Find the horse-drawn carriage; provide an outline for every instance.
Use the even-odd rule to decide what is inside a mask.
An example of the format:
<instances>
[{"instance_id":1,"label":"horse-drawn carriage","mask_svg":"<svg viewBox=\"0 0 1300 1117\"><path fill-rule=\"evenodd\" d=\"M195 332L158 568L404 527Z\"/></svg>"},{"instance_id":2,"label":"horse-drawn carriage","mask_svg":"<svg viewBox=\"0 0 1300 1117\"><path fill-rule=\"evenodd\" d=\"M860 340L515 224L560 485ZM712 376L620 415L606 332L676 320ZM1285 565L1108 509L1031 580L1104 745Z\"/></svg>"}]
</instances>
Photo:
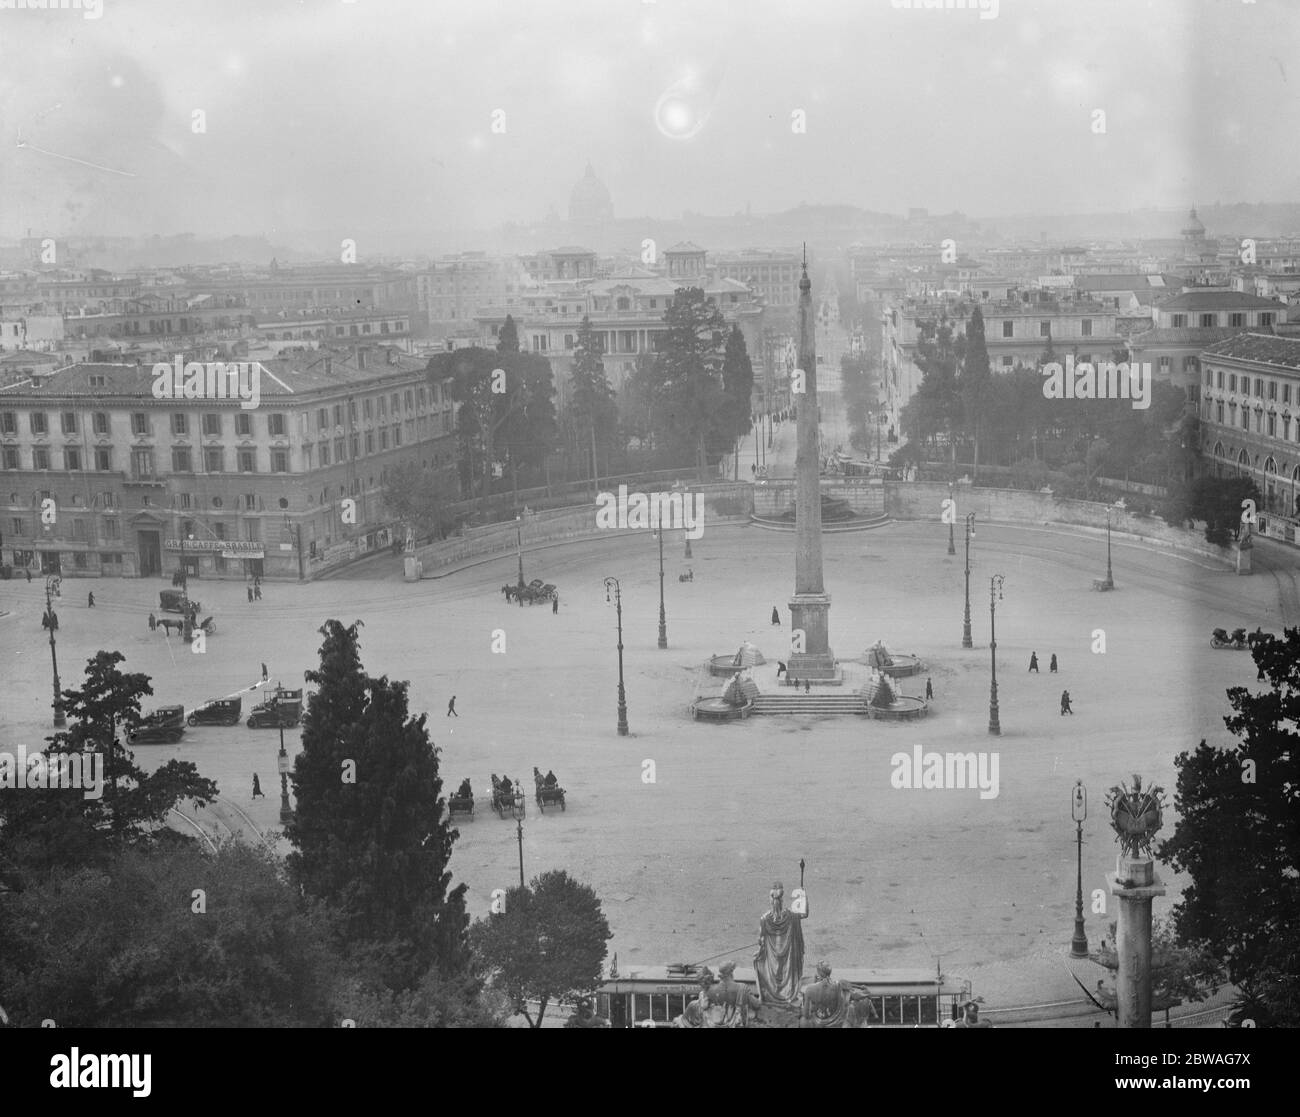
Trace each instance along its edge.
<instances>
[{"instance_id":1,"label":"horse-drawn carriage","mask_svg":"<svg viewBox=\"0 0 1300 1117\"><path fill-rule=\"evenodd\" d=\"M521 605L526 602L530 605L555 599L557 592L557 587L553 584L543 583L541 579L535 579L526 586L519 586L503 585L502 590L508 603L517 599Z\"/></svg>"},{"instance_id":2,"label":"horse-drawn carriage","mask_svg":"<svg viewBox=\"0 0 1300 1117\"><path fill-rule=\"evenodd\" d=\"M449 821L453 819L458 815L467 815L472 822L474 817L474 799L472 795L453 795L448 798L448 813Z\"/></svg>"},{"instance_id":3,"label":"horse-drawn carriage","mask_svg":"<svg viewBox=\"0 0 1300 1117\"><path fill-rule=\"evenodd\" d=\"M500 783L493 786L492 797L492 807L498 814L499 818L505 819L507 813L518 808L522 814L526 812L526 800L522 792L516 791L510 783Z\"/></svg>"},{"instance_id":4,"label":"horse-drawn carriage","mask_svg":"<svg viewBox=\"0 0 1300 1117\"><path fill-rule=\"evenodd\" d=\"M565 797L566 793L564 788L555 783L549 783L535 770L535 800L539 809L543 814L547 805L554 806L558 803L562 811L566 810Z\"/></svg>"}]
</instances>

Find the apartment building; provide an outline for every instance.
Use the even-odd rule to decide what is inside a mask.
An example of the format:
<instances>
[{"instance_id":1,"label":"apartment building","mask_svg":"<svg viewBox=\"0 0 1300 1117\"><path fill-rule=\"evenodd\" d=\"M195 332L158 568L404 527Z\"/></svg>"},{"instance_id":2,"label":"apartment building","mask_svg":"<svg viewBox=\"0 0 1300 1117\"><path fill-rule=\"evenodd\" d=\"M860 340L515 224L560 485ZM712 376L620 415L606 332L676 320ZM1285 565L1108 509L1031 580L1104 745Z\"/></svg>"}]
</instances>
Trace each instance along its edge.
<instances>
[{"instance_id":1,"label":"apartment building","mask_svg":"<svg viewBox=\"0 0 1300 1117\"><path fill-rule=\"evenodd\" d=\"M253 408L239 398L156 398L152 365L83 363L33 375L0 391L0 556L17 567L76 576L168 576L184 563L193 577L307 578L389 543L395 528L382 503L387 470L409 461L455 476L454 406L447 383L429 384L426 361L378 346L305 353L254 363L259 391Z\"/></svg>"},{"instance_id":2,"label":"apartment building","mask_svg":"<svg viewBox=\"0 0 1300 1117\"><path fill-rule=\"evenodd\" d=\"M1200 419L1201 451L1208 468L1217 476L1250 476L1263 494L1263 506L1259 511L1258 532L1294 544L1300 515L1300 340L1247 331L1208 347L1200 355L1201 377Z\"/></svg>"}]
</instances>

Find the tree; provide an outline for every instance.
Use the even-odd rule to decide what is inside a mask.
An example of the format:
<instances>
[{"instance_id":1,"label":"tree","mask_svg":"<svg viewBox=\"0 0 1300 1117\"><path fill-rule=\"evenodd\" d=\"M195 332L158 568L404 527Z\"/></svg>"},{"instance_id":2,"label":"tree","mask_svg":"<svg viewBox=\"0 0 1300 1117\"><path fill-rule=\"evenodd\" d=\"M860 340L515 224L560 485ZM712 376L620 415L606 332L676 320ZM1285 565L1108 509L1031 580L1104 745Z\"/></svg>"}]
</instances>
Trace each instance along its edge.
<instances>
[{"instance_id":1,"label":"tree","mask_svg":"<svg viewBox=\"0 0 1300 1117\"><path fill-rule=\"evenodd\" d=\"M600 982L611 932L595 891L559 870L552 870L533 878L530 888L511 888L505 895L505 912L475 922L470 938L480 958L534 1029L540 1027L549 1002L571 1000L595 987ZM528 1013L526 1000L537 999L541 1004L536 1020Z\"/></svg>"},{"instance_id":2,"label":"tree","mask_svg":"<svg viewBox=\"0 0 1300 1117\"><path fill-rule=\"evenodd\" d=\"M744 336L738 325L733 326L726 340L721 374L723 387L727 400L725 421L733 443L742 435L748 432L751 426L754 373Z\"/></svg>"},{"instance_id":3,"label":"tree","mask_svg":"<svg viewBox=\"0 0 1300 1117\"><path fill-rule=\"evenodd\" d=\"M516 354L520 353L520 347L517 326L512 316L508 313L506 319L499 332L496 352L503 355L510 354Z\"/></svg>"},{"instance_id":4,"label":"tree","mask_svg":"<svg viewBox=\"0 0 1300 1117\"><path fill-rule=\"evenodd\" d=\"M598 446L606 447L606 461L609 462L609 449L618 442L618 407L604 368L600 346L588 316L584 315L576 336L573 367L570 377L571 399L569 409L574 437L583 437L584 444L590 448L590 474L594 490L598 483Z\"/></svg>"},{"instance_id":5,"label":"tree","mask_svg":"<svg viewBox=\"0 0 1300 1117\"><path fill-rule=\"evenodd\" d=\"M693 453L701 482L706 479L708 443L721 434L725 437L727 398L720 382L726 324L720 311L701 288L682 288L677 291L664 319L669 328L663 336L663 346L653 363L646 363L651 404L651 421L657 444L665 446L680 460Z\"/></svg>"},{"instance_id":6,"label":"tree","mask_svg":"<svg viewBox=\"0 0 1300 1117\"><path fill-rule=\"evenodd\" d=\"M1217 545L1226 545L1238 533L1243 513L1242 502L1247 499L1255 500L1257 508L1261 502L1260 491L1249 477L1218 478L1205 475L1195 479L1190 488L1190 498L1188 503L1192 518L1206 521L1205 537L1208 542Z\"/></svg>"},{"instance_id":7,"label":"tree","mask_svg":"<svg viewBox=\"0 0 1300 1117\"><path fill-rule=\"evenodd\" d=\"M1203 740L1194 751L1178 754L1175 806L1179 818L1172 837L1162 843L1156 855L1192 878L1173 914L1181 943L1205 945L1249 999L1264 1004L1280 1026L1300 1027L1300 831L1300 736L1294 727L1300 719L1300 629L1290 627L1281 638L1268 636L1253 648L1253 658L1266 683L1258 694L1236 686L1226 692L1234 714L1223 720L1237 741L1231 748L1217 748Z\"/></svg>"},{"instance_id":8,"label":"tree","mask_svg":"<svg viewBox=\"0 0 1300 1117\"><path fill-rule=\"evenodd\" d=\"M285 834L296 849L289 857L289 869L307 894L328 902L341 915L344 942L372 949L381 958L390 988L409 989L431 968L448 977L466 969L464 884L449 890L451 875L447 867L458 832L445 819L437 749L430 740L425 715L408 716L407 683L369 677L361 667L357 622L347 628L331 619L321 628L320 668L306 672L307 681L317 686L303 721L302 745L292 776L298 809Z\"/></svg>"},{"instance_id":9,"label":"tree","mask_svg":"<svg viewBox=\"0 0 1300 1117\"><path fill-rule=\"evenodd\" d=\"M412 460L390 467L385 475L383 497L386 508L396 519L412 527L417 535L441 537L450 528L450 519L444 512L445 506L455 500L456 495L441 471L421 467L418 463Z\"/></svg>"},{"instance_id":10,"label":"tree","mask_svg":"<svg viewBox=\"0 0 1300 1117\"><path fill-rule=\"evenodd\" d=\"M217 797L217 784L201 776L192 762L170 760L148 775L134 764L134 755L121 738L141 722L140 698L153 692L147 675L121 672L117 665L126 659L120 652L99 651L87 663L83 687L63 690L63 708L70 721L69 727L47 739L46 760L52 764L61 755L100 755L105 786L103 797L86 799L82 789L48 789L39 795L0 795L0 825L11 862L23 872L91 864L101 865L126 845L148 845L165 839L158 832L169 810L187 798L204 806Z\"/></svg>"},{"instance_id":11,"label":"tree","mask_svg":"<svg viewBox=\"0 0 1300 1117\"><path fill-rule=\"evenodd\" d=\"M984 320L979 306L975 306L966 327L962 355L962 371L959 386L964 424L973 444L973 475L977 480L981 432L986 424L993 397L992 381L986 342Z\"/></svg>"},{"instance_id":12,"label":"tree","mask_svg":"<svg viewBox=\"0 0 1300 1117\"><path fill-rule=\"evenodd\" d=\"M50 1018L60 1027L316 1027L329 1011L335 974L342 963L330 946L328 912L301 899L281 877L279 865L265 852L232 843L211 856L187 842L153 849L126 849L100 867L51 868L33 876L23 892L0 903L0 997L15 1025L33 1027Z\"/></svg>"}]
</instances>

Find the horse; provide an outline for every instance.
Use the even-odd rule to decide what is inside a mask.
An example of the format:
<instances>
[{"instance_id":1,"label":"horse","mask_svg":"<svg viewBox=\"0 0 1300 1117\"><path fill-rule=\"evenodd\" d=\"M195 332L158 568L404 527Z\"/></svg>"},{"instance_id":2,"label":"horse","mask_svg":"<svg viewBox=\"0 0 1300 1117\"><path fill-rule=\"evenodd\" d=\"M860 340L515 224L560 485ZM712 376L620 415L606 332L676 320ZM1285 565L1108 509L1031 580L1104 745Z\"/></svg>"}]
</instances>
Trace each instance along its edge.
<instances>
[{"instance_id":1,"label":"horse","mask_svg":"<svg viewBox=\"0 0 1300 1117\"><path fill-rule=\"evenodd\" d=\"M1246 641L1249 648L1253 649L1258 644L1264 642L1265 638L1268 634L1264 633L1261 628L1257 627L1255 631L1249 634Z\"/></svg>"},{"instance_id":2,"label":"horse","mask_svg":"<svg viewBox=\"0 0 1300 1117\"><path fill-rule=\"evenodd\" d=\"M181 620L173 620L164 618L158 620L157 624L159 629L164 630L169 636L173 627L178 634L184 629L185 622Z\"/></svg>"},{"instance_id":3,"label":"horse","mask_svg":"<svg viewBox=\"0 0 1300 1117\"><path fill-rule=\"evenodd\" d=\"M517 592L516 587L509 584L505 584L501 588L507 602L510 603L514 598Z\"/></svg>"}]
</instances>

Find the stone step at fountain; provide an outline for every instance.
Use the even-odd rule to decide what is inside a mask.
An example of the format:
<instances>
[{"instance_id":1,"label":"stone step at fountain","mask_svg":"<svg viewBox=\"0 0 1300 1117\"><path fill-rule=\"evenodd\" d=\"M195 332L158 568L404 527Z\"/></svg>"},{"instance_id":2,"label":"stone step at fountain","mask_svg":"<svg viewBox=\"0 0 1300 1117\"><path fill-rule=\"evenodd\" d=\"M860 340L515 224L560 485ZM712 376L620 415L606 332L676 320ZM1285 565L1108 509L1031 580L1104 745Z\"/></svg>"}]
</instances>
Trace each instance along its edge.
<instances>
[{"instance_id":1,"label":"stone step at fountain","mask_svg":"<svg viewBox=\"0 0 1300 1117\"><path fill-rule=\"evenodd\" d=\"M814 693L761 694L754 698L753 715L832 714L856 714L865 712L865 702L862 695L853 692L836 694Z\"/></svg>"},{"instance_id":2,"label":"stone step at fountain","mask_svg":"<svg viewBox=\"0 0 1300 1117\"><path fill-rule=\"evenodd\" d=\"M889 516L883 513L865 514L848 519L831 522L823 521L822 534L827 534L862 531L884 526L893 522ZM762 529L794 533L795 525L790 521L774 518L751 515L751 522L754 526Z\"/></svg>"}]
</instances>

